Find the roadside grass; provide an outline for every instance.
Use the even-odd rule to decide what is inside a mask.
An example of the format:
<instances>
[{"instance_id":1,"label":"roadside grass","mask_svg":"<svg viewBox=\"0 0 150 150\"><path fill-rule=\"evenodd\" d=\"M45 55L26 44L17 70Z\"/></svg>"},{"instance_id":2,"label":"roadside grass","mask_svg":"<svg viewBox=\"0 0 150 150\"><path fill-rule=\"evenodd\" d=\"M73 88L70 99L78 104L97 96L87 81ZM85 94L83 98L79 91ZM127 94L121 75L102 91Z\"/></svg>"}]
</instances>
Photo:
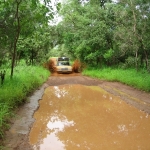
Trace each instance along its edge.
<instances>
[{"instance_id":1,"label":"roadside grass","mask_svg":"<svg viewBox=\"0 0 150 150\"><path fill-rule=\"evenodd\" d=\"M127 70L122 69L118 69L108 68L99 69L93 68L95 69L90 68L86 68L82 73L84 75L96 78L103 80L112 81L117 81L133 87L147 92L150 92L150 75L147 71L143 70L139 70L138 72L134 69L125 69Z\"/></svg>"},{"instance_id":2,"label":"roadside grass","mask_svg":"<svg viewBox=\"0 0 150 150\"><path fill-rule=\"evenodd\" d=\"M14 115L13 112L15 108L16 108L27 100L27 96L43 83L43 82L47 80L47 79L50 74L50 72L42 67L36 66L17 66L14 71L14 75L12 79L10 79L10 70L7 70L5 78L4 83L3 85L0 85L0 138L3 138L4 134L4 131L9 128L9 122L10 118Z\"/></svg>"}]
</instances>

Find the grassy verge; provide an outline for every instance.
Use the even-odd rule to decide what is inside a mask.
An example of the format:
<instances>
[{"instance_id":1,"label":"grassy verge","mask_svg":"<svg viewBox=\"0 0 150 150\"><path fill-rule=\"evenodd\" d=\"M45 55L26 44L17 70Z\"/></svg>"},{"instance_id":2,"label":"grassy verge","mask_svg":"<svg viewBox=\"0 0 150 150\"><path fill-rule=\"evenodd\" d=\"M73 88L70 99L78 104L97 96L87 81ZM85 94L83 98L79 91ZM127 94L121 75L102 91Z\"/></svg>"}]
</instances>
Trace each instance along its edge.
<instances>
[{"instance_id":1,"label":"grassy verge","mask_svg":"<svg viewBox=\"0 0 150 150\"><path fill-rule=\"evenodd\" d=\"M31 66L17 66L14 71L15 73L12 80L11 78L10 80L10 72L11 71L7 70L5 79L3 85L0 85L0 138L2 138L4 134L4 131L9 127L9 123L8 122L10 118L11 116L12 118L14 108L18 107L21 104L26 101L27 97L28 94L30 93L44 82L48 77L50 73L45 69L43 67Z\"/></svg>"},{"instance_id":2,"label":"grassy verge","mask_svg":"<svg viewBox=\"0 0 150 150\"><path fill-rule=\"evenodd\" d=\"M144 91L150 92L150 74L147 72L142 70L137 72L135 69L125 69L127 70L119 69L106 68L100 69L89 69L89 68L83 71L83 75L85 75L96 78L103 80L112 81L117 81L128 85Z\"/></svg>"}]
</instances>

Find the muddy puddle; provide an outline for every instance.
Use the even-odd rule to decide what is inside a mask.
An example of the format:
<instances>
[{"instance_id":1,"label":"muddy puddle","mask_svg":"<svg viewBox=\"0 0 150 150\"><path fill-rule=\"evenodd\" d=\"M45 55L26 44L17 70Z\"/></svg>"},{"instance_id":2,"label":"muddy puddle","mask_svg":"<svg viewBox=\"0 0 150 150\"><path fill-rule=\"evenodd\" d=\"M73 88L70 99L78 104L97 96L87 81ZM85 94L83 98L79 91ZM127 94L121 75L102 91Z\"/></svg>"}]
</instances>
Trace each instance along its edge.
<instances>
[{"instance_id":1,"label":"muddy puddle","mask_svg":"<svg viewBox=\"0 0 150 150\"><path fill-rule=\"evenodd\" d=\"M39 108L34 115L35 121L31 129L29 136L29 141L32 146L34 150L115 150L119 149L140 150L146 150L150 149L150 116L134 107L127 104L118 97L111 95L99 87L97 86L71 85L63 85L59 86L51 86L46 89L42 98L39 102Z\"/></svg>"}]
</instances>

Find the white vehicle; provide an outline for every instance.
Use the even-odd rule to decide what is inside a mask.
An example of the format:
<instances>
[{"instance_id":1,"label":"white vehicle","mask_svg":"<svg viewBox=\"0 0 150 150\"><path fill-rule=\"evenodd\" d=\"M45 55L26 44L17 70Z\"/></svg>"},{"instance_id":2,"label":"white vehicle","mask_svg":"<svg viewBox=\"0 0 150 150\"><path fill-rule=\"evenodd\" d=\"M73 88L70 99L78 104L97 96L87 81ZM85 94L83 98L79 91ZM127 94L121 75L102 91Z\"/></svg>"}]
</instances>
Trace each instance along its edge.
<instances>
[{"instance_id":1,"label":"white vehicle","mask_svg":"<svg viewBox=\"0 0 150 150\"><path fill-rule=\"evenodd\" d=\"M53 60L56 68L56 71L59 73L72 73L72 66L70 64L69 58L65 57L54 57L50 59Z\"/></svg>"}]
</instances>

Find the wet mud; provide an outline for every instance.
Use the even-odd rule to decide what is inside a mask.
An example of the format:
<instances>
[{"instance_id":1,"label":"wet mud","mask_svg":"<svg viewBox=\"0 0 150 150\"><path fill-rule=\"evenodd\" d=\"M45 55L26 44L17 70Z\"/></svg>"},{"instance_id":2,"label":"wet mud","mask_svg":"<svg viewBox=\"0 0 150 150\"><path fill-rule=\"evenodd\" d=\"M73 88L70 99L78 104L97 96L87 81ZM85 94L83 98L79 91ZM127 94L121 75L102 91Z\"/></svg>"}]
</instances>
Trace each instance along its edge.
<instances>
[{"instance_id":1,"label":"wet mud","mask_svg":"<svg viewBox=\"0 0 150 150\"><path fill-rule=\"evenodd\" d=\"M127 104L118 97L112 95L107 92L101 88L96 86L70 85L62 85L60 86L48 87L45 91L38 110L34 114L35 121L31 130L29 137L30 144L33 145L33 149L46 150L78 150L76 149L89 150L109 149L113 150L120 149L124 146L124 149L150 149L150 145L149 141L150 137L150 116L146 113L140 111L134 107Z\"/></svg>"},{"instance_id":2,"label":"wet mud","mask_svg":"<svg viewBox=\"0 0 150 150\"><path fill-rule=\"evenodd\" d=\"M65 149L69 150L78 149L98 149L123 149L119 147L124 147L130 149L137 149L141 150L150 149L150 144L146 139L150 139L149 135L150 127L148 126L149 122L150 106L150 94L133 88L117 82L110 82L94 79L74 73L76 74L52 74L46 82L34 92L32 96L28 98L28 102L23 106L19 110L16 117L11 120L12 124L10 130L6 132L5 139L3 143L7 150L39 150L46 149L50 150ZM126 147L129 143L130 147Z\"/></svg>"}]
</instances>

